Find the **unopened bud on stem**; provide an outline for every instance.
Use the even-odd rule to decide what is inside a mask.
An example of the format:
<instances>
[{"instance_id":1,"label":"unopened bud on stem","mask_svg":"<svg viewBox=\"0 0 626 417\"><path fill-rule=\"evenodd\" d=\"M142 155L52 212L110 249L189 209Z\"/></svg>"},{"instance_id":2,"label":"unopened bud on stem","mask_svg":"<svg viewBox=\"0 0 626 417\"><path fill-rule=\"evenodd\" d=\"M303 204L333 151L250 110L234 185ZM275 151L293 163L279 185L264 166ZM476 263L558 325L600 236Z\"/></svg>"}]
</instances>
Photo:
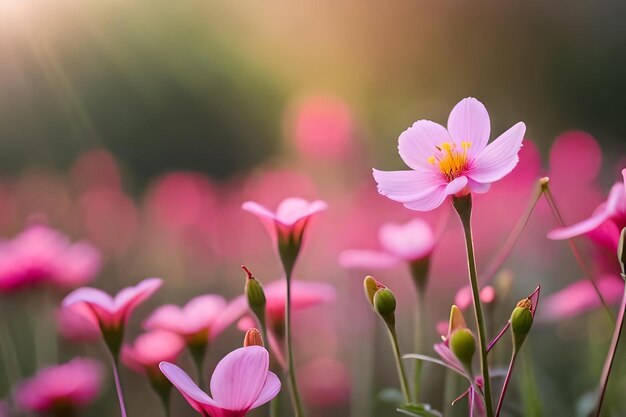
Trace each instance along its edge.
<instances>
[{"instance_id":1,"label":"unopened bud on stem","mask_svg":"<svg viewBox=\"0 0 626 417\"><path fill-rule=\"evenodd\" d=\"M520 301L512 312L510 320L512 333L514 350L517 352L521 347L531 329L533 322L533 315L531 310L532 306L531 300L527 298Z\"/></svg>"},{"instance_id":2,"label":"unopened bud on stem","mask_svg":"<svg viewBox=\"0 0 626 417\"><path fill-rule=\"evenodd\" d=\"M252 311L263 324L265 317L266 298L262 286L253 276L249 269L244 265L242 265L242 269L246 272L247 276L246 282L244 290L249 306Z\"/></svg>"},{"instance_id":3,"label":"unopened bud on stem","mask_svg":"<svg viewBox=\"0 0 626 417\"><path fill-rule=\"evenodd\" d=\"M254 328L250 328L246 333L244 339L243 345L244 347L253 346L259 346L264 347L264 344L262 338L261 333L258 329Z\"/></svg>"}]
</instances>

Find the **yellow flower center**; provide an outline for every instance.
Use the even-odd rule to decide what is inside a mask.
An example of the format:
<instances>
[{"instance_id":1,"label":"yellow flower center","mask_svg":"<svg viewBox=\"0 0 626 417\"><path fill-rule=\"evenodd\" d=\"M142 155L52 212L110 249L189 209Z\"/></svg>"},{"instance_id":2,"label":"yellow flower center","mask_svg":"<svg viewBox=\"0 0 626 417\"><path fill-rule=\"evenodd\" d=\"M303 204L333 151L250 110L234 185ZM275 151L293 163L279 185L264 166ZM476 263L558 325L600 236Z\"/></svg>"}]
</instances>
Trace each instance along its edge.
<instances>
[{"instance_id":1,"label":"yellow flower center","mask_svg":"<svg viewBox=\"0 0 626 417\"><path fill-rule=\"evenodd\" d=\"M456 144L445 142L440 145L442 146L436 146L437 152L428 158L428 162L438 168L443 176L449 181L451 181L464 173L467 168L468 162L467 153L472 144L466 140L461 143L461 149L458 149Z\"/></svg>"}]
</instances>

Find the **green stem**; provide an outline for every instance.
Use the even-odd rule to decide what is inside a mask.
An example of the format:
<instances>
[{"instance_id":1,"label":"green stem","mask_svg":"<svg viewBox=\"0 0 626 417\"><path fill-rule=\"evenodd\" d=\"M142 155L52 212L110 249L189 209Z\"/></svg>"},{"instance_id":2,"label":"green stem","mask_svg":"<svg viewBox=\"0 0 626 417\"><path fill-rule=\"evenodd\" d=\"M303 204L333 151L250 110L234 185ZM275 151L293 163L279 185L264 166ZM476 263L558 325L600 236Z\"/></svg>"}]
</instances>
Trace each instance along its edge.
<instances>
[{"instance_id":1,"label":"green stem","mask_svg":"<svg viewBox=\"0 0 626 417\"><path fill-rule=\"evenodd\" d=\"M259 324L261 328L262 336L263 341L266 349L270 357L270 363L271 361L271 347L270 345L265 316L263 313L262 315L258 316ZM278 417L280 412L279 394L270 401L269 408L269 413L270 417Z\"/></svg>"},{"instance_id":2,"label":"green stem","mask_svg":"<svg viewBox=\"0 0 626 417\"><path fill-rule=\"evenodd\" d=\"M508 389L515 362L517 356L516 352L513 352L510 361L506 376L498 402L496 410L495 417L499 417L504 402L504 398Z\"/></svg>"},{"instance_id":3,"label":"green stem","mask_svg":"<svg viewBox=\"0 0 626 417\"><path fill-rule=\"evenodd\" d=\"M296 417L303 417L305 416L300 397L298 388L293 356L291 326L291 268L286 268L286 281L287 293L285 313L285 322L286 328L285 330L288 361L288 377L289 385L294 411Z\"/></svg>"},{"instance_id":4,"label":"green stem","mask_svg":"<svg viewBox=\"0 0 626 417\"><path fill-rule=\"evenodd\" d=\"M467 254L469 278L472 291L475 316L476 325L479 337L480 363L484 386L484 395L487 417L493 417L493 410L491 394L491 384L488 365L486 336L484 319L480 300L475 258L471 222L471 213L472 205L471 194L461 197L454 197L453 202L462 223L464 230Z\"/></svg>"},{"instance_id":5,"label":"green stem","mask_svg":"<svg viewBox=\"0 0 626 417\"><path fill-rule=\"evenodd\" d=\"M206 389L206 383L204 375L204 367L206 352L208 347L208 343L202 342L199 343L194 341L187 344L188 348L193 360L196 369L198 381L198 386L202 388L202 389Z\"/></svg>"},{"instance_id":6,"label":"green stem","mask_svg":"<svg viewBox=\"0 0 626 417\"><path fill-rule=\"evenodd\" d=\"M424 353L425 338L425 316L426 312L425 303L425 295L423 289L417 289L417 295L418 301L416 318L415 341L415 348L417 353ZM414 401L419 404L420 401L421 387L421 378L423 367L423 361L416 361L414 369L414 381L413 379L414 387Z\"/></svg>"},{"instance_id":7,"label":"green stem","mask_svg":"<svg viewBox=\"0 0 626 417\"><path fill-rule=\"evenodd\" d=\"M393 327L388 325L388 332L393 351L399 379L401 390L406 404L411 403L409 387L408 381L402 360L397 339L397 335L395 330Z\"/></svg>"}]
</instances>

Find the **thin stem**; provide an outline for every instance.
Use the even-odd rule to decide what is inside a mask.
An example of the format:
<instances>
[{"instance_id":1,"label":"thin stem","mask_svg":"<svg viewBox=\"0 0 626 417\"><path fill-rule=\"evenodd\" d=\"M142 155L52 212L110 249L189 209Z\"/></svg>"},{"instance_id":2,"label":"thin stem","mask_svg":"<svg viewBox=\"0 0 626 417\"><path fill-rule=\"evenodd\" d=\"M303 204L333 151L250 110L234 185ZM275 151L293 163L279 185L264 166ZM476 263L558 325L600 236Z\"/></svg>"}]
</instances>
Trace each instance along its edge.
<instances>
[{"instance_id":1,"label":"thin stem","mask_svg":"<svg viewBox=\"0 0 626 417\"><path fill-rule=\"evenodd\" d=\"M493 417L493 409L491 395L491 387L488 364L486 336L484 319L480 300L473 241L471 222L471 209L472 205L471 198L471 194L462 197L454 198L454 205L461 220L464 230L467 254L469 278L472 291L476 325L479 337L479 342L481 373L483 377L485 406L487 411L487 417Z\"/></svg>"},{"instance_id":2,"label":"thin stem","mask_svg":"<svg viewBox=\"0 0 626 417\"><path fill-rule=\"evenodd\" d=\"M113 354L112 356L113 368L114 378L116 386L116 389L122 417L126 417L127 416L124 399L119 372L119 363L117 358Z\"/></svg>"},{"instance_id":3,"label":"thin stem","mask_svg":"<svg viewBox=\"0 0 626 417\"><path fill-rule=\"evenodd\" d=\"M425 295L423 289L417 289L417 295L418 301L416 318L415 341L415 348L418 353L422 353L425 342L426 335L425 334L425 316L426 312L425 303ZM421 383L421 378L423 367L423 361L415 361L413 387L414 400L416 403L420 403Z\"/></svg>"},{"instance_id":4,"label":"thin stem","mask_svg":"<svg viewBox=\"0 0 626 417\"><path fill-rule=\"evenodd\" d=\"M510 380L517 356L515 352L513 352L510 361L506 376L503 385L501 393L498 402L496 410L495 417L499 417L504 401L505 396L509 385Z\"/></svg>"},{"instance_id":5,"label":"thin stem","mask_svg":"<svg viewBox=\"0 0 626 417\"><path fill-rule=\"evenodd\" d=\"M614 318L613 314L601 293L593 277L593 273L586 265L573 239L569 238L568 242L572 252L578 264L592 285L595 292L602 305L610 318L611 321L614 322ZM544 189L544 194L549 205L557 221L561 227L565 227L565 223L563 218L548 184L545 184Z\"/></svg>"},{"instance_id":6,"label":"thin stem","mask_svg":"<svg viewBox=\"0 0 626 417\"><path fill-rule=\"evenodd\" d=\"M268 353L271 359L271 349L265 316L264 313L261 317L257 317L261 328L263 342ZM269 413L270 417L277 417L280 412L279 396L278 395L270 401L269 408Z\"/></svg>"},{"instance_id":7,"label":"thin stem","mask_svg":"<svg viewBox=\"0 0 626 417\"><path fill-rule=\"evenodd\" d=\"M509 328L510 327L510 323L508 320L507 323L502 329L496 337L491 341L487 347L487 352L490 352L491 350L500 339L506 332Z\"/></svg>"},{"instance_id":8,"label":"thin stem","mask_svg":"<svg viewBox=\"0 0 626 417\"><path fill-rule=\"evenodd\" d=\"M407 404L411 403L409 387L408 381L402 360L397 339L396 330L392 327L388 325L388 332L393 351L398 374L401 389L404 399Z\"/></svg>"},{"instance_id":9,"label":"thin stem","mask_svg":"<svg viewBox=\"0 0 626 417\"><path fill-rule=\"evenodd\" d=\"M481 284L484 285L490 282L506 260L519 239L529 220L531 215L544 191L543 183L543 179L540 179L537 183L534 191L524 212L516 224L497 254L492 260L481 276Z\"/></svg>"},{"instance_id":10,"label":"thin stem","mask_svg":"<svg viewBox=\"0 0 626 417\"><path fill-rule=\"evenodd\" d=\"M294 411L296 417L304 417L304 411L302 405L298 388L294 364L291 331L291 277L290 268L286 268L287 295L285 313L285 323L286 327L285 331L288 362L288 377L290 390Z\"/></svg>"},{"instance_id":11,"label":"thin stem","mask_svg":"<svg viewBox=\"0 0 626 417\"><path fill-rule=\"evenodd\" d=\"M623 328L624 318L626 307L626 286L625 286L623 295L618 314L617 323L616 321L611 343L604 366L600 384L600 391L595 410L595 417L600 417L601 410L607 387L609 378L622 331Z\"/></svg>"},{"instance_id":12,"label":"thin stem","mask_svg":"<svg viewBox=\"0 0 626 417\"><path fill-rule=\"evenodd\" d=\"M208 347L208 343L202 343L192 342L187 345L195 366L198 380L198 386L204 389L206 388L206 383L204 375L204 368L206 352Z\"/></svg>"}]
</instances>

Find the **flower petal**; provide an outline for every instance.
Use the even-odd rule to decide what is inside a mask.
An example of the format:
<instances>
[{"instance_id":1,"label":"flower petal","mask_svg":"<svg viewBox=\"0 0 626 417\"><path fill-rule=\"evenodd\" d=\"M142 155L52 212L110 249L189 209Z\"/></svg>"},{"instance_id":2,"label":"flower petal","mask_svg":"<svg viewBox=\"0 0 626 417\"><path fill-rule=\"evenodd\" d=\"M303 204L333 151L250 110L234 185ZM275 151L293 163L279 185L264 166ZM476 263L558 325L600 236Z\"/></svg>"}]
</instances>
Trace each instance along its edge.
<instances>
[{"instance_id":1,"label":"flower petal","mask_svg":"<svg viewBox=\"0 0 626 417\"><path fill-rule=\"evenodd\" d=\"M434 209L440 206L443 202L447 196L446 191L445 193L446 187L444 186L438 186L436 187L427 189L422 197L406 203L404 203L404 206L412 210L421 211L429 211Z\"/></svg>"},{"instance_id":2,"label":"flower petal","mask_svg":"<svg viewBox=\"0 0 626 417\"><path fill-rule=\"evenodd\" d=\"M591 217L573 225L566 227L554 229L548 233L547 238L554 240L561 240L568 239L585 234L594 230L601 226L609 217L609 213L605 210L600 210Z\"/></svg>"},{"instance_id":3,"label":"flower petal","mask_svg":"<svg viewBox=\"0 0 626 417\"><path fill-rule=\"evenodd\" d=\"M398 258L408 261L412 261L424 258L430 255L434 249L436 241L433 230L427 222L418 218L410 221L405 224L399 225L391 223L384 224L380 229L378 235L381 246L389 253Z\"/></svg>"},{"instance_id":4,"label":"flower petal","mask_svg":"<svg viewBox=\"0 0 626 417\"><path fill-rule=\"evenodd\" d=\"M269 363L269 353L261 346L250 346L237 349L225 356L218 364L211 378L210 386L212 395L219 406L233 411L241 410L247 410L252 406L259 396L267 378Z\"/></svg>"},{"instance_id":5,"label":"flower petal","mask_svg":"<svg viewBox=\"0 0 626 417\"><path fill-rule=\"evenodd\" d=\"M455 142L459 144L463 141L469 141L472 145L469 150L470 155L478 155L485 147L489 139L490 131L490 120L489 115L484 105L476 99L470 97L462 100L454 107L450 114L447 125L450 135Z\"/></svg>"},{"instance_id":6,"label":"flower petal","mask_svg":"<svg viewBox=\"0 0 626 417\"><path fill-rule=\"evenodd\" d=\"M397 202L405 203L421 199L427 197L432 193L434 189L445 185L445 181L432 171L428 172L420 171L381 171L374 169L373 175L378 185L378 189L379 193Z\"/></svg>"},{"instance_id":7,"label":"flower petal","mask_svg":"<svg viewBox=\"0 0 626 417\"><path fill-rule=\"evenodd\" d=\"M327 204L320 200L318 200L311 202L301 198L291 197L293 198L288 198L282 201L279 205L276 212L276 220L285 225L286 226L292 226L300 220L308 217L327 208Z\"/></svg>"},{"instance_id":8,"label":"flower petal","mask_svg":"<svg viewBox=\"0 0 626 417\"><path fill-rule=\"evenodd\" d=\"M276 215L265 207L255 202L251 201L247 201L242 204L242 209L254 214L260 217L269 219L274 220L276 219Z\"/></svg>"},{"instance_id":9,"label":"flower petal","mask_svg":"<svg viewBox=\"0 0 626 417\"><path fill-rule=\"evenodd\" d=\"M448 183L445 189L445 193L448 195L452 195L456 194L462 190L467 186L468 182L468 178L465 176L461 176L456 178L452 181Z\"/></svg>"},{"instance_id":10,"label":"flower petal","mask_svg":"<svg viewBox=\"0 0 626 417\"><path fill-rule=\"evenodd\" d=\"M486 193L491 188L491 184L487 183L480 183L475 181L470 178L468 182L468 186L473 193L480 194Z\"/></svg>"},{"instance_id":11,"label":"flower petal","mask_svg":"<svg viewBox=\"0 0 626 417\"><path fill-rule=\"evenodd\" d=\"M448 132L443 126L428 120L419 120L401 134L399 138L398 146L398 150L401 157L406 164L413 169L420 171L429 171L433 169L432 164L428 163L428 158L434 154L436 150L435 147L440 145L445 142L452 142Z\"/></svg>"},{"instance_id":12,"label":"flower petal","mask_svg":"<svg viewBox=\"0 0 626 417\"><path fill-rule=\"evenodd\" d=\"M68 307L75 304L84 303L96 305L110 313L114 312L114 301L111 296L99 289L88 287L83 287L73 291L64 298L62 302L63 307Z\"/></svg>"},{"instance_id":13,"label":"flower petal","mask_svg":"<svg viewBox=\"0 0 626 417\"><path fill-rule=\"evenodd\" d=\"M256 401L252 404L251 408L255 408L264 404L273 399L280 391L281 387L281 383L278 377L272 372L268 372L266 380L264 385Z\"/></svg>"},{"instance_id":14,"label":"flower petal","mask_svg":"<svg viewBox=\"0 0 626 417\"><path fill-rule=\"evenodd\" d=\"M519 122L505 132L499 137L483 149L476 157L472 164L472 166L467 174L469 178L479 183L492 183L502 178L510 172L516 165L519 159L518 154L521 147L526 128L524 122Z\"/></svg>"},{"instance_id":15,"label":"flower petal","mask_svg":"<svg viewBox=\"0 0 626 417\"><path fill-rule=\"evenodd\" d=\"M222 415L222 411L215 401L207 394L199 388L193 380L180 368L172 363L162 362L159 367L165 376L180 392L194 409L200 412L208 408L211 409L217 409L215 415L220 416Z\"/></svg>"}]
</instances>

